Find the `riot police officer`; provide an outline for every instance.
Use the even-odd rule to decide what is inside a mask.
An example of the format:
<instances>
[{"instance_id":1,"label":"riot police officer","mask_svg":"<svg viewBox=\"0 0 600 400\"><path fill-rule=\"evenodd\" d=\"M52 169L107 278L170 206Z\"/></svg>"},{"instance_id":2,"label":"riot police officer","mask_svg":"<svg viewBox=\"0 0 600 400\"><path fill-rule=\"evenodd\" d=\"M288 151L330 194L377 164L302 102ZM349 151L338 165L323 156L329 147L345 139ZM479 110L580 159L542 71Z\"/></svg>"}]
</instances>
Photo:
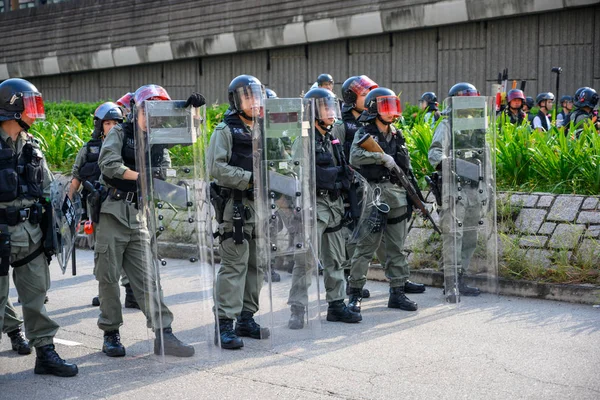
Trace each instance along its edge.
<instances>
[{"instance_id":1,"label":"riot police officer","mask_svg":"<svg viewBox=\"0 0 600 400\"><path fill-rule=\"evenodd\" d=\"M78 153L74 164L72 168L72 179L70 189L71 194L75 192L81 187L82 182L88 181L93 184L98 182L101 174L98 164L98 159L103 141L113 127L118 124L122 123L124 119L122 109L117 103L107 102L98 106L94 113L94 129L92 135L92 139L83 146ZM126 274L121 271L121 282L126 291L125 307L139 309L139 306L135 298ZM81 195L83 210L82 220L91 219L88 214L87 203L88 190L84 188ZM92 302L92 306L99 306L99 298L95 296Z\"/></svg>"},{"instance_id":2,"label":"riot police officer","mask_svg":"<svg viewBox=\"0 0 600 400\"><path fill-rule=\"evenodd\" d=\"M50 184L53 179L37 141L27 132L36 119L45 117L42 96L33 84L23 79L14 78L6 80L0 84L0 327L4 322L9 290L9 267L13 266L13 279L22 305L26 335L32 346L36 348L36 362L34 372L38 374L50 374L63 377L75 376L78 372L77 366L61 359L55 350L53 339L59 327L47 314L44 304L46 294L49 288L50 278L47 259L45 253L53 249L44 249L43 240L44 233L40 225L44 217L52 229L48 213L43 211L42 201L50 194Z\"/></svg>"},{"instance_id":3,"label":"riot police officer","mask_svg":"<svg viewBox=\"0 0 600 400\"><path fill-rule=\"evenodd\" d=\"M341 114L341 119L336 120L331 133L340 143L343 149L345 159L349 161L350 153L350 149L356 133L363 124L357 121L364 109L364 100L369 91L379 86L366 75L349 77L342 85L342 96L343 100ZM350 263L356 244L348 242L354 228L354 224L350 224L342 229L346 242L346 258L344 262L345 275L349 277ZM378 258L386 258L382 247L380 245L377 252ZM363 289L362 297L366 298L370 297L370 293L368 289ZM353 218L358 218L358 216L346 215L346 219ZM351 212L351 208L346 209L347 214ZM348 296L350 288L348 284L347 289Z\"/></svg>"},{"instance_id":4,"label":"riot police officer","mask_svg":"<svg viewBox=\"0 0 600 400\"><path fill-rule=\"evenodd\" d=\"M336 117L339 116L339 103L335 95L329 89L315 88L306 93L304 100L314 99L314 133L315 169L317 196L316 200L317 218L317 234L319 257L322 262L326 297L328 304L327 321L353 323L363 320L359 312L350 311L344 302L344 275L342 264L345 258L344 238L341 229L345 210L341 192L349 190L353 172L348 166L341 143L330 132ZM308 302L307 291L310 281L301 257L296 261L288 303L291 307L291 315L288 325L290 329L301 329L304 325L304 313Z\"/></svg>"},{"instance_id":5,"label":"riot police officer","mask_svg":"<svg viewBox=\"0 0 600 400\"><path fill-rule=\"evenodd\" d=\"M256 252L255 212L253 186L253 156L252 135L253 131L260 128L260 115L263 111L265 94L264 87L256 77L249 75L240 75L232 80L228 88L229 107L224 120L215 129L210 140L207 161L211 176L215 179L223 196L229 198L223 211L223 222L220 227L220 246L221 264L216 281L216 303L215 308L221 345L225 349L237 349L243 347L241 336L257 339L267 339L271 332L255 322L254 315L259 309L259 296L262 285L264 266L257 263Z\"/></svg>"},{"instance_id":6,"label":"riot police officer","mask_svg":"<svg viewBox=\"0 0 600 400\"><path fill-rule=\"evenodd\" d=\"M583 121L591 121L596 130L600 130L600 123L593 111L599 101L599 97L595 90L589 87L582 87L576 91L574 102L575 109L569 116L565 122L566 126L572 122L574 126L578 126L578 132L579 134Z\"/></svg>"},{"instance_id":7,"label":"riot police officer","mask_svg":"<svg viewBox=\"0 0 600 400\"><path fill-rule=\"evenodd\" d=\"M412 213L405 189L398 185L390 171L397 166L403 169L407 175L411 173L410 157L402 133L393 126L393 122L401 116L400 101L392 90L380 87L370 91L365 98L365 109L358 120L366 124L357 131L350 152L350 162L370 184L374 188L380 192L382 202L389 206L389 213L381 215L378 209L373 210L375 218L383 222L358 242L351 261L349 307L353 311L360 311L362 290L367 278L368 266L384 235L386 256L384 266L386 276L390 281L390 294L387 307L411 311L417 311L417 304L406 297L405 288L409 275L409 268L404 251L404 243L407 233L407 221ZM379 145L384 152L372 152L361 147L358 143L365 133L370 135Z\"/></svg>"},{"instance_id":8,"label":"riot police officer","mask_svg":"<svg viewBox=\"0 0 600 400\"><path fill-rule=\"evenodd\" d=\"M101 205L99 221L95 228L95 274L99 284L100 312L97 326L104 331L104 341L102 350L108 357L120 357L126 355L125 347L121 344L119 329L123 322L119 285L119 271L121 266L127 275L140 308L147 318L147 324L155 331L154 354L160 354L164 345L164 354L188 358L194 354L194 348L181 342L172 332L173 315L164 302L161 290L156 288L154 271L143 264L142 253L150 253L150 232L142 227L141 214L138 210L138 187L139 173L137 172L135 146L137 133L146 131L145 108L145 100L171 100L165 89L157 85L146 85L139 88L134 94L133 121L127 121L113 127L104 141L99 156L98 163L102 175L100 182L106 186L105 199ZM165 169L170 166L170 158L167 148L157 147L153 154L155 164ZM196 105L195 100L201 95L193 94L185 105ZM162 326L162 334L157 330Z\"/></svg>"},{"instance_id":9,"label":"riot police officer","mask_svg":"<svg viewBox=\"0 0 600 400\"><path fill-rule=\"evenodd\" d=\"M451 200L457 202L453 208L458 215L454 216L448 208L441 207L440 212L440 217L442 224L442 236L444 251L443 268L452 268L454 263L460 263L456 268L458 272L458 288L461 295L466 296L478 296L480 292L479 288L467 286L462 277L467 270L477 245L477 230L469 229L463 227L477 226L482 209L478 188L479 181L471 184L466 184L457 190L462 191L462 196L455 196L451 193ZM444 155L450 154L450 143L452 143L451 122L446 118L437 126L428 154L429 163L438 171L442 171ZM463 96L479 96L479 92L474 85L464 82L453 85L448 93L448 97ZM452 225L450 220L455 217L462 221L463 231L454 234L449 232ZM455 258L453 254L459 254Z\"/></svg>"},{"instance_id":10,"label":"riot police officer","mask_svg":"<svg viewBox=\"0 0 600 400\"><path fill-rule=\"evenodd\" d=\"M532 97L528 96L525 99L522 110L526 114L528 122L531 124L533 119L536 116L531 113L531 110L534 106L534 100Z\"/></svg>"},{"instance_id":11,"label":"riot police officer","mask_svg":"<svg viewBox=\"0 0 600 400\"><path fill-rule=\"evenodd\" d=\"M536 103L539 107L538 113L533 119L531 123L533 128L539 130L548 131L551 126L551 122L548 116L553 107L554 98L555 96L550 92L541 92L536 98Z\"/></svg>"},{"instance_id":12,"label":"riot police officer","mask_svg":"<svg viewBox=\"0 0 600 400\"><path fill-rule=\"evenodd\" d=\"M511 89L507 95L507 106L503 112L509 119L510 123L518 125L521 125L525 118L526 118L526 114L522 111L523 105L525 101L525 97L523 91L519 89Z\"/></svg>"},{"instance_id":13,"label":"riot police officer","mask_svg":"<svg viewBox=\"0 0 600 400\"><path fill-rule=\"evenodd\" d=\"M325 73L318 75L317 79L310 89L321 88L327 89L333 91L334 85L334 81L333 77L329 74Z\"/></svg>"},{"instance_id":14,"label":"riot police officer","mask_svg":"<svg viewBox=\"0 0 600 400\"><path fill-rule=\"evenodd\" d=\"M558 114L556 118L556 124L557 128L565 125L565 122L573 109L573 97L569 95L565 95L560 98L560 103L562 110Z\"/></svg>"},{"instance_id":15,"label":"riot police officer","mask_svg":"<svg viewBox=\"0 0 600 400\"><path fill-rule=\"evenodd\" d=\"M419 100L419 108L425 112L424 119L425 122L430 124L433 127L441 115L438 108L438 102L436 94L433 92L424 92Z\"/></svg>"}]
</instances>

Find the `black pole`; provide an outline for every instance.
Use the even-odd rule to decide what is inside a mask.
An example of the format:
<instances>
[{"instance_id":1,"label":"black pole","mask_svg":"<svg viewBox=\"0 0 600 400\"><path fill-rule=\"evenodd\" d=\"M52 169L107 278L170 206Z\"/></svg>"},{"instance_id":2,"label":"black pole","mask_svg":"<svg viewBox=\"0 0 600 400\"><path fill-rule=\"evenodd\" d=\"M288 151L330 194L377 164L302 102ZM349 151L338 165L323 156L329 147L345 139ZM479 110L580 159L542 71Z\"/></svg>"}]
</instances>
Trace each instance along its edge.
<instances>
[{"instance_id":1,"label":"black pole","mask_svg":"<svg viewBox=\"0 0 600 400\"><path fill-rule=\"evenodd\" d=\"M555 111L553 117L554 121L558 113L558 106L560 101L559 92L559 87L560 75L562 72L562 68L560 67L553 67L551 71L556 74L556 85L555 106Z\"/></svg>"},{"instance_id":2,"label":"black pole","mask_svg":"<svg viewBox=\"0 0 600 400\"><path fill-rule=\"evenodd\" d=\"M72 262L72 276L76 276L76 245L74 244L72 251L72 256L71 254Z\"/></svg>"}]
</instances>

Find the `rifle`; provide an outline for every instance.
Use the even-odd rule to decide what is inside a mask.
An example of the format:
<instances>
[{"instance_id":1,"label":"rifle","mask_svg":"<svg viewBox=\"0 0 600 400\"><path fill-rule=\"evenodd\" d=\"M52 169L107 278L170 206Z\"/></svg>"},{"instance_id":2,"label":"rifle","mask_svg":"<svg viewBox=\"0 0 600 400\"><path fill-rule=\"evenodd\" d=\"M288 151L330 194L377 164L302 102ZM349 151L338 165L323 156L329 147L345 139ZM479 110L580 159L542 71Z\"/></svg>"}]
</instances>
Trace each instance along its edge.
<instances>
[{"instance_id":1,"label":"rifle","mask_svg":"<svg viewBox=\"0 0 600 400\"><path fill-rule=\"evenodd\" d=\"M421 192L413 184L411 180L401 168L396 165L391 171L398 180L399 184L406 190L408 198L413 205L419 209L424 218L428 219L432 224L434 230L440 234L442 233L433 219L431 214L424 204L424 200ZM362 148L370 152L384 153L380 146L369 134L366 134L356 143ZM414 177L412 177L412 181L414 182Z\"/></svg>"},{"instance_id":2,"label":"rifle","mask_svg":"<svg viewBox=\"0 0 600 400\"><path fill-rule=\"evenodd\" d=\"M438 172L437 171L432 173L431 177L426 175L425 179L430 187L431 192L433 193L437 204L440 206L442 205L442 194L440 190L438 182L439 182L441 178Z\"/></svg>"}]
</instances>

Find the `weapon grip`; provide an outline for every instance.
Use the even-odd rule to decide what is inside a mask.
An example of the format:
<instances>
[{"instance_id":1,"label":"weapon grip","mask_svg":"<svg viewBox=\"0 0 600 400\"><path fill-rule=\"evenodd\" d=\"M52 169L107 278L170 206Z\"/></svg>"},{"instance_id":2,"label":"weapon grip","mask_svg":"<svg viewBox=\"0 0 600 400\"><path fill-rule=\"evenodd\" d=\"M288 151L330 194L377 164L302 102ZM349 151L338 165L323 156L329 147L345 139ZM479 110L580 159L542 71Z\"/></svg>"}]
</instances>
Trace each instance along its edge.
<instances>
[{"instance_id":1,"label":"weapon grip","mask_svg":"<svg viewBox=\"0 0 600 400\"><path fill-rule=\"evenodd\" d=\"M366 151L373 152L383 153L383 150L370 134L365 134L357 143L360 147L366 150Z\"/></svg>"}]
</instances>

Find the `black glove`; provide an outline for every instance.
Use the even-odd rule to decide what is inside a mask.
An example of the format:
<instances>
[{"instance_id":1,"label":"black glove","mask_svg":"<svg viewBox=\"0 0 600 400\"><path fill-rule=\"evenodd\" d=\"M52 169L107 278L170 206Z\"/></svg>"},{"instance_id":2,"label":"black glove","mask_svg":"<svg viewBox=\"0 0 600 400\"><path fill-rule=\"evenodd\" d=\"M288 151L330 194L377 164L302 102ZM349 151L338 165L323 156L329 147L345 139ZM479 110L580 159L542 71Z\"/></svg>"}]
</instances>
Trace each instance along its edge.
<instances>
[{"instance_id":1,"label":"black glove","mask_svg":"<svg viewBox=\"0 0 600 400\"><path fill-rule=\"evenodd\" d=\"M185 107L192 106L197 108L202 106L206 104L206 101L203 95L199 93L193 92L189 97L186 102L184 106Z\"/></svg>"}]
</instances>

